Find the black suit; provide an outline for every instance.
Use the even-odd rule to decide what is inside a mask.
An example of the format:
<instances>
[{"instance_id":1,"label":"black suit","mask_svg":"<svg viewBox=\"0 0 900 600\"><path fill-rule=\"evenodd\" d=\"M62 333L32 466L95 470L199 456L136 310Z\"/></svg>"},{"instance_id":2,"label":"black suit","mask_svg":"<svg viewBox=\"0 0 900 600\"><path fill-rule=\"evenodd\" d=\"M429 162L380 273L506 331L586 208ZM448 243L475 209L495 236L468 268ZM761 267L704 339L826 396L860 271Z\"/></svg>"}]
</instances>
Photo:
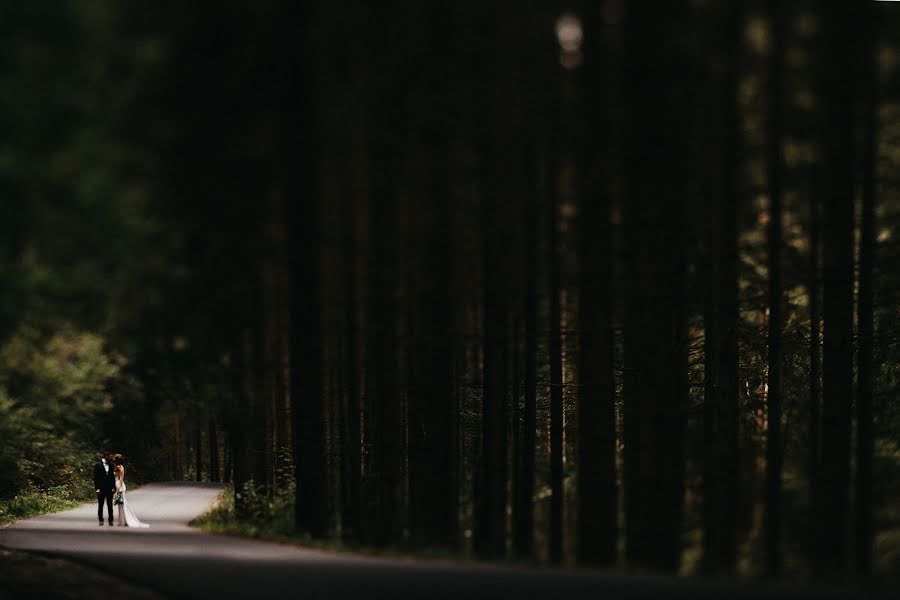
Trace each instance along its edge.
<instances>
[{"instance_id":1,"label":"black suit","mask_svg":"<svg viewBox=\"0 0 900 600\"><path fill-rule=\"evenodd\" d=\"M113 498L116 486L114 465L107 461L108 471L105 469L102 461L98 461L94 467L94 478L95 490L101 490L97 493L98 501L98 518L101 523L103 522L103 506L105 500L108 510L108 516L109 524L113 525Z\"/></svg>"}]
</instances>

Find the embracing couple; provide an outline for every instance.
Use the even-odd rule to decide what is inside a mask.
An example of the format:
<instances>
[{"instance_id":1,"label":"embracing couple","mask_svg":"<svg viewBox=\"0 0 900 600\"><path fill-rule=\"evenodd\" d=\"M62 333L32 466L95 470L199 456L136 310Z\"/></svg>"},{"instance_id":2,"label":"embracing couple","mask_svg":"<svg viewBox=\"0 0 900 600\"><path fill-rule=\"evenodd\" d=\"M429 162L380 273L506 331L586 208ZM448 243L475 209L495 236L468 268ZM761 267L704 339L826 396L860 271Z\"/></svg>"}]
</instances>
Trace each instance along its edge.
<instances>
[{"instance_id":1,"label":"embracing couple","mask_svg":"<svg viewBox=\"0 0 900 600\"><path fill-rule=\"evenodd\" d=\"M103 511L104 503L107 507L109 526L113 526L113 503L118 507L118 525L129 527L150 527L139 520L130 509L125 498L126 488L124 478L125 471L121 455L105 453L94 467L94 483L98 501L98 517L100 526L104 526Z\"/></svg>"}]
</instances>

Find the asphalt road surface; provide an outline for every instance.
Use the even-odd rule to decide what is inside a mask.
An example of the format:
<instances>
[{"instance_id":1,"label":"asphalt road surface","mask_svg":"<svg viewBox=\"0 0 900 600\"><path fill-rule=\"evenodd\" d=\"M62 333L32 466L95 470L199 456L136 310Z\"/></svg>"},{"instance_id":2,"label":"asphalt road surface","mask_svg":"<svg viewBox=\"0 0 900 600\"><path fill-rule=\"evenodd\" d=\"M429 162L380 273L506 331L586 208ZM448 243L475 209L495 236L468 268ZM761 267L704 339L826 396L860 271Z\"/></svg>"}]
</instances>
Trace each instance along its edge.
<instances>
[{"instance_id":1,"label":"asphalt road surface","mask_svg":"<svg viewBox=\"0 0 900 600\"><path fill-rule=\"evenodd\" d=\"M439 561L368 557L308 549L295 546L207 534L188 527L187 523L209 507L221 490L218 486L186 483L151 484L129 493L129 501L136 515L151 527L146 529L97 526L96 505L22 521L0 531L0 546L61 556L91 565L168 596L195 600L203 598L348 599L388 598L395 600L411 598L467 600L513 598L517 600L587 598L607 599L668 598L741 600L745 598L792 599L869 598L870 594L821 588L715 583L637 576L613 575L595 571L534 569Z\"/></svg>"}]
</instances>

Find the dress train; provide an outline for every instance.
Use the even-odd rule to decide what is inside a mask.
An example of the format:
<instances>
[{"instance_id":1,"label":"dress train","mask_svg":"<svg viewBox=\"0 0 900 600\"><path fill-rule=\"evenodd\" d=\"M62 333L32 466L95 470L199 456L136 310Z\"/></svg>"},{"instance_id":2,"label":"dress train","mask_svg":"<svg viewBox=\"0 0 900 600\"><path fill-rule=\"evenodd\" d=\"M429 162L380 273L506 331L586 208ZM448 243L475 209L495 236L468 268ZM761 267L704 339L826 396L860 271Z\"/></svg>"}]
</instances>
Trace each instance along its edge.
<instances>
[{"instance_id":1,"label":"dress train","mask_svg":"<svg viewBox=\"0 0 900 600\"><path fill-rule=\"evenodd\" d=\"M129 527L146 528L150 526L144 523L139 520L129 507L127 499L120 506L121 514L124 518L124 525Z\"/></svg>"},{"instance_id":2,"label":"dress train","mask_svg":"<svg viewBox=\"0 0 900 600\"><path fill-rule=\"evenodd\" d=\"M123 526L139 528L147 528L150 526L140 521L129 507L125 492L127 488L124 481L124 467L119 467L117 471L116 480L116 489L121 495L121 502L118 506L118 525Z\"/></svg>"}]
</instances>

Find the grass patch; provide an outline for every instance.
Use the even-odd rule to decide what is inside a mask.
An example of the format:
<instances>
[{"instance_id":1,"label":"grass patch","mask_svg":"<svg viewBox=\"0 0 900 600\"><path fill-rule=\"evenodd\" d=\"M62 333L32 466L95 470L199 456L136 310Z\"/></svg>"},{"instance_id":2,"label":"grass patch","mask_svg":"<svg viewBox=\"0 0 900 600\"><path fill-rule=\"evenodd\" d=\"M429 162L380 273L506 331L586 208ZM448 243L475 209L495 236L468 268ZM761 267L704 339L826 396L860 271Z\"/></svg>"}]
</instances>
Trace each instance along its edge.
<instances>
[{"instance_id":1,"label":"grass patch","mask_svg":"<svg viewBox=\"0 0 900 600\"><path fill-rule=\"evenodd\" d=\"M216 503L205 513L190 522L191 526L207 532L298 545L310 548L334 552L350 552L372 556L391 557L409 557L450 560L468 560L464 554L446 549L398 546L374 547L346 541L340 538L318 539L294 531L293 513L294 501L294 488L291 484L270 498L248 485L238 495L229 487L222 493Z\"/></svg>"},{"instance_id":2,"label":"grass patch","mask_svg":"<svg viewBox=\"0 0 900 600\"><path fill-rule=\"evenodd\" d=\"M279 492L272 498L268 498L249 485L237 495L229 486L220 496L216 503L206 512L189 523L189 525L210 533L220 534L293 544L317 549L333 551L362 551L361 547L345 544L340 539L318 540L304 534L294 532L293 514L294 490L292 485Z\"/></svg>"},{"instance_id":3,"label":"grass patch","mask_svg":"<svg viewBox=\"0 0 900 600\"><path fill-rule=\"evenodd\" d=\"M66 486L56 486L44 491L35 490L17 495L9 499L0 500L0 526L4 526L18 520L55 512L73 509L93 499L93 495L85 495L84 489L73 490Z\"/></svg>"},{"instance_id":4,"label":"grass patch","mask_svg":"<svg viewBox=\"0 0 900 600\"><path fill-rule=\"evenodd\" d=\"M262 539L271 539L292 538L293 526L293 486L289 486L278 492L271 498L255 488L252 483L248 483L240 492L236 493L230 487L225 490L211 509L199 517L191 521L190 525L212 533L230 534Z\"/></svg>"}]
</instances>

